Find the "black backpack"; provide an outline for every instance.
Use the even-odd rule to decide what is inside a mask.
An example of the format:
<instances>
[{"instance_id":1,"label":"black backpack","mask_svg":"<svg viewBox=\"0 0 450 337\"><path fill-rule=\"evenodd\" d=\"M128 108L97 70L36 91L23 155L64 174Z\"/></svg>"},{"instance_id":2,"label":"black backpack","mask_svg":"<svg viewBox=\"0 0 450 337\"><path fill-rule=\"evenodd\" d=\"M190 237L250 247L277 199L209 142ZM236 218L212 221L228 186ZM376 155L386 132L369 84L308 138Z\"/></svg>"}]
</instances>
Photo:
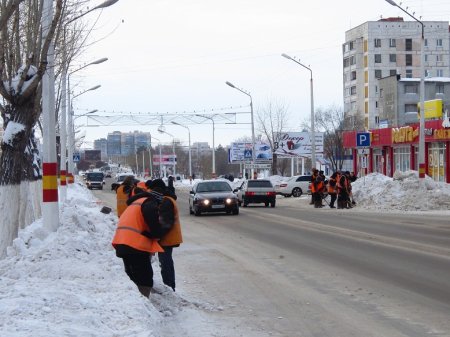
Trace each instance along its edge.
<instances>
[{"instance_id":1,"label":"black backpack","mask_svg":"<svg viewBox=\"0 0 450 337\"><path fill-rule=\"evenodd\" d=\"M146 236L152 238L161 238L173 227L173 222L169 221L165 221L166 216L163 214L161 214L161 205L163 202L163 198L161 194L153 192L151 192L147 199L142 203L141 207L141 211L149 229L148 233L145 233Z\"/></svg>"}]
</instances>

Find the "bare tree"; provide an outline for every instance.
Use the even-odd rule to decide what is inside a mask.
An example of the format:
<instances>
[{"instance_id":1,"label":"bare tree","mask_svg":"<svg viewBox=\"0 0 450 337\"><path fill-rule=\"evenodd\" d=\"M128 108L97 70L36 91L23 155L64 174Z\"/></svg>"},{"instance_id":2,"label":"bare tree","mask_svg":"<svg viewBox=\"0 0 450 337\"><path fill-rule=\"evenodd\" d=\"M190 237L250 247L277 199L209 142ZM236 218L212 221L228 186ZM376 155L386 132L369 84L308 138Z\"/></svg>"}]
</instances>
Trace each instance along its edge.
<instances>
[{"instance_id":1,"label":"bare tree","mask_svg":"<svg viewBox=\"0 0 450 337\"><path fill-rule=\"evenodd\" d=\"M258 131L262 133L273 150L275 148L274 144L279 141L278 137L279 137L281 133L286 131L288 125L288 121L289 115L287 106L279 101L271 102L273 101L269 100L266 105L258 110L256 117ZM272 174L275 174L279 172L278 167L277 155L274 153L272 164Z\"/></svg>"},{"instance_id":2,"label":"bare tree","mask_svg":"<svg viewBox=\"0 0 450 337\"><path fill-rule=\"evenodd\" d=\"M345 116L342 108L335 106L331 106L325 109L321 108L316 109L315 114L315 124L318 132L324 132L324 157L330 161L333 171L340 170L342 169L344 160L343 131L350 130L359 130L364 128L364 120L359 115L353 116ZM310 121L306 121L301 124L305 129L310 129Z\"/></svg>"}]
</instances>

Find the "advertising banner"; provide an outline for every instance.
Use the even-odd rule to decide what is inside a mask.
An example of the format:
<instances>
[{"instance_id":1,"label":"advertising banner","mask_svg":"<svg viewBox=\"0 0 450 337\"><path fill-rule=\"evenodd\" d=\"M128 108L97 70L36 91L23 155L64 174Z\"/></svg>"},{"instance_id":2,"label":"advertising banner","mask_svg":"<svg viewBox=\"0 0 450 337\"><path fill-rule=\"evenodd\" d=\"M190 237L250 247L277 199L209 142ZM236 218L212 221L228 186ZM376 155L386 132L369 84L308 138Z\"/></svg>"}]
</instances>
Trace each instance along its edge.
<instances>
[{"instance_id":1,"label":"advertising banner","mask_svg":"<svg viewBox=\"0 0 450 337\"><path fill-rule=\"evenodd\" d=\"M231 143L229 153L229 163L235 163L248 162L252 161L252 142L234 142L236 143ZM259 142L255 144L255 158L256 162L271 161L272 159L272 154L271 147L265 143Z\"/></svg>"},{"instance_id":2,"label":"advertising banner","mask_svg":"<svg viewBox=\"0 0 450 337\"><path fill-rule=\"evenodd\" d=\"M161 158L161 164L164 165L176 165L176 161L177 161L176 155L162 155ZM153 165L159 165L160 163L160 156L156 154L154 154L152 158L153 158Z\"/></svg>"},{"instance_id":3,"label":"advertising banner","mask_svg":"<svg viewBox=\"0 0 450 337\"><path fill-rule=\"evenodd\" d=\"M311 138L309 132L286 132L280 134L275 138L279 140L275 144L274 153L281 156L286 156L290 157L292 156L307 157L311 157ZM323 133L319 132L315 132L315 150L316 154L323 154Z\"/></svg>"}]
</instances>

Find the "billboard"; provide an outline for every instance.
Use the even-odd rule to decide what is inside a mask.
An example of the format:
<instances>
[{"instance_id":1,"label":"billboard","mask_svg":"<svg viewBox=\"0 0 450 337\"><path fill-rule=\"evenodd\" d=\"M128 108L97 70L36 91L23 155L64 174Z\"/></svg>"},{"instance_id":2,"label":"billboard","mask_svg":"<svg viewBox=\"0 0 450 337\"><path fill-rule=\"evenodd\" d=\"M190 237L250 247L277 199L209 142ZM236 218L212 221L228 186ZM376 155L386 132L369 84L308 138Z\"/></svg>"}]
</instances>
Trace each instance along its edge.
<instances>
[{"instance_id":1,"label":"billboard","mask_svg":"<svg viewBox=\"0 0 450 337\"><path fill-rule=\"evenodd\" d=\"M229 163L235 163L248 162L252 161L253 155L252 146L252 142L234 142L236 143L231 143L229 151ZM256 162L268 161L272 161L272 151L270 145L262 142L256 142L255 145L255 158Z\"/></svg>"},{"instance_id":2,"label":"billboard","mask_svg":"<svg viewBox=\"0 0 450 337\"><path fill-rule=\"evenodd\" d=\"M85 150L84 155L84 159L87 161L101 161L101 150Z\"/></svg>"},{"instance_id":3,"label":"billboard","mask_svg":"<svg viewBox=\"0 0 450 337\"><path fill-rule=\"evenodd\" d=\"M311 153L311 138L309 132L286 132L275 135L278 140L275 144L274 153L281 156L289 156L310 157ZM316 154L323 153L323 133L319 132L315 132L315 150Z\"/></svg>"},{"instance_id":4,"label":"billboard","mask_svg":"<svg viewBox=\"0 0 450 337\"><path fill-rule=\"evenodd\" d=\"M163 165L167 165L172 166L176 165L176 161L177 161L176 155L170 154L172 155L162 155L161 158L161 164ZM155 154L152 156L153 160L153 165L159 165L160 163L160 156L156 154Z\"/></svg>"},{"instance_id":5,"label":"billboard","mask_svg":"<svg viewBox=\"0 0 450 337\"><path fill-rule=\"evenodd\" d=\"M424 101L425 119L435 119L442 118L443 114L443 103L442 99L434 99L436 100L432 100ZM417 103L418 113L419 111L418 115L420 116L420 103L421 102Z\"/></svg>"}]
</instances>

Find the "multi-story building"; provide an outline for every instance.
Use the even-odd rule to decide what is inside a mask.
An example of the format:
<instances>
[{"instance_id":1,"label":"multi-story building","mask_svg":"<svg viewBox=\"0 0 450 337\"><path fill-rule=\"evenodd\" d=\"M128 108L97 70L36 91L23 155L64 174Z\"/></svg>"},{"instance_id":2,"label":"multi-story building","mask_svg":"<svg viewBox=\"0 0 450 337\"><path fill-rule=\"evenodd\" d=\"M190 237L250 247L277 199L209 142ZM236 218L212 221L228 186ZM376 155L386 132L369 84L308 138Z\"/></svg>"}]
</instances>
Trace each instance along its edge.
<instances>
[{"instance_id":1,"label":"multi-story building","mask_svg":"<svg viewBox=\"0 0 450 337\"><path fill-rule=\"evenodd\" d=\"M108 157L117 156L121 156L121 145L122 133L119 131L115 131L113 132L108 134L107 137L107 155Z\"/></svg>"},{"instance_id":2,"label":"multi-story building","mask_svg":"<svg viewBox=\"0 0 450 337\"><path fill-rule=\"evenodd\" d=\"M108 158L120 156L127 156L135 153L136 149L143 147L147 148L150 144L150 133L146 133L137 131L125 133L119 131L115 131L108 134L106 141L106 154ZM101 139L97 141L102 141Z\"/></svg>"},{"instance_id":3,"label":"multi-story building","mask_svg":"<svg viewBox=\"0 0 450 337\"><path fill-rule=\"evenodd\" d=\"M344 112L346 116L364 116L366 130L379 128L379 111L378 102L380 93L378 79L392 75L399 75L403 78L420 78L422 25L415 21L405 21L399 17L366 22L346 32L343 47L343 64ZM424 77L450 77L449 26L449 21L424 21L424 38L425 72Z\"/></svg>"},{"instance_id":4,"label":"multi-story building","mask_svg":"<svg viewBox=\"0 0 450 337\"><path fill-rule=\"evenodd\" d=\"M106 161L108 157L107 154L107 140L106 138L102 138L100 139L94 140L94 149L96 150L100 150L101 152L101 159L102 161Z\"/></svg>"},{"instance_id":5,"label":"multi-story building","mask_svg":"<svg viewBox=\"0 0 450 337\"><path fill-rule=\"evenodd\" d=\"M380 128L397 127L419 123L418 107L420 102L420 78L403 78L399 75L395 75L379 79L379 97L378 102L379 124ZM424 100L426 101L425 106L428 114L437 118L442 118L443 112L450 109L450 78L440 77L431 77L425 79L425 91ZM432 108L439 111L428 111Z\"/></svg>"}]
</instances>

